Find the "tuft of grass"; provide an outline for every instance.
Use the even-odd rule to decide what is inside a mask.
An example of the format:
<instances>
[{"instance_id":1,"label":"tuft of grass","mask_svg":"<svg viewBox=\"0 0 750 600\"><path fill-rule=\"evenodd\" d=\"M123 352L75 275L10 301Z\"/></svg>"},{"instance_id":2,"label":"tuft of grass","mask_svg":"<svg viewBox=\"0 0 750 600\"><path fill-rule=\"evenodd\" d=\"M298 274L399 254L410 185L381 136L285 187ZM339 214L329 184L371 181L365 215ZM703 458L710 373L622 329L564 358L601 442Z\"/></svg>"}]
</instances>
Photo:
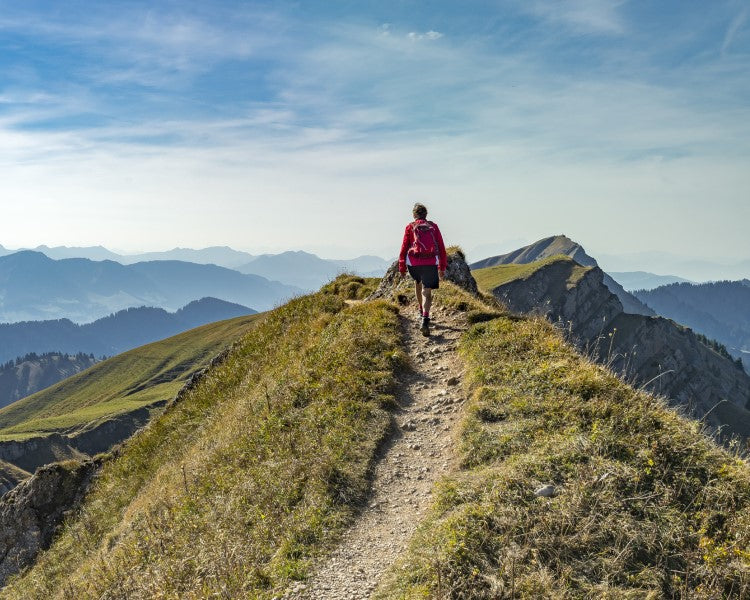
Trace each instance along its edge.
<instances>
[{"instance_id":1,"label":"tuft of grass","mask_svg":"<svg viewBox=\"0 0 750 600\"><path fill-rule=\"evenodd\" d=\"M165 400L174 396L192 374L207 364L217 353L247 332L261 316L250 315L205 325L169 338L134 349L111 358L55 385L0 409L0 440L12 440L58 432L69 432L83 427L90 423L136 409L159 400Z\"/></svg>"},{"instance_id":2,"label":"tuft of grass","mask_svg":"<svg viewBox=\"0 0 750 600\"><path fill-rule=\"evenodd\" d=\"M462 261L466 261L466 255L461 246L457 245L453 245L446 248L446 255L457 255Z\"/></svg>"},{"instance_id":3,"label":"tuft of grass","mask_svg":"<svg viewBox=\"0 0 750 600\"><path fill-rule=\"evenodd\" d=\"M78 514L68 519L60 536L29 571L17 577L0 593L1 598L246 598L269 599L280 595L292 581L306 578L313 559L336 539L366 495L376 450L391 426L387 407L393 406L394 373L405 364L395 307L383 301L347 305L340 296L322 292L298 298L266 315L184 398L123 445L117 456L107 461Z\"/></svg>"},{"instance_id":4,"label":"tuft of grass","mask_svg":"<svg viewBox=\"0 0 750 600\"><path fill-rule=\"evenodd\" d=\"M378 593L377 598L682 598L701 599L750 597L750 469L745 462L723 450L701 434L699 425L668 409L661 400L630 387L575 352L552 326L539 319L514 319L503 316L471 326L461 341L460 352L466 368L465 391L469 399L460 434L461 470L442 480L436 490L436 500L427 519L422 523L405 556L393 568ZM555 486L556 494L549 498L535 497L534 490L547 483Z\"/></svg>"},{"instance_id":5,"label":"tuft of grass","mask_svg":"<svg viewBox=\"0 0 750 600\"><path fill-rule=\"evenodd\" d=\"M366 278L349 274L344 274L339 276L331 282L323 286L320 291L325 294L335 295L350 300L362 300L368 297L376 290L380 280L379 278Z\"/></svg>"}]
</instances>

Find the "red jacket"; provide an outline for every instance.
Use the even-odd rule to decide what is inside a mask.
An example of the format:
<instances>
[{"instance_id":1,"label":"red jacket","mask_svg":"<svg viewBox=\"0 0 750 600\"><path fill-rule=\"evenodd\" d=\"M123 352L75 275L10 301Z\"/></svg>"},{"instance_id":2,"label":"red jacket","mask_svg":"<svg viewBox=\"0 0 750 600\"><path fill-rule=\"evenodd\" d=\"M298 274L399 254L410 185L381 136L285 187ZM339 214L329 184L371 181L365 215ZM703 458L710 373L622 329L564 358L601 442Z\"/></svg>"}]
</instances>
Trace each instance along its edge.
<instances>
[{"instance_id":1,"label":"red jacket","mask_svg":"<svg viewBox=\"0 0 750 600\"><path fill-rule=\"evenodd\" d=\"M418 219L406 226L399 256L399 271L404 274L407 270L407 265L415 266L438 265L438 270L442 272L446 270L447 266L447 256L442 236L438 227L434 222ZM411 250L414 240L414 232L413 228L415 224L421 224L428 223L433 226L438 249L438 254L434 257L422 257L414 256Z\"/></svg>"}]
</instances>

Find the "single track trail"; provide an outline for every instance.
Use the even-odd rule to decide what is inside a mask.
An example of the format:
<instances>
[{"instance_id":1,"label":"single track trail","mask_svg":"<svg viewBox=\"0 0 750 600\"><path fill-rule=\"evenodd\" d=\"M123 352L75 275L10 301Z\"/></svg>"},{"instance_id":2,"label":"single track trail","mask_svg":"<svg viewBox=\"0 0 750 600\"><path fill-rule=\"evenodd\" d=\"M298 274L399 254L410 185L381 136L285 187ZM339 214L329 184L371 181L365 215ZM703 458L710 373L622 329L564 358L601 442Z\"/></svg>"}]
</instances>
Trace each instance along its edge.
<instances>
[{"instance_id":1,"label":"single track trail","mask_svg":"<svg viewBox=\"0 0 750 600\"><path fill-rule=\"evenodd\" d=\"M382 576L404 550L431 503L431 492L436 480L456 466L454 436L463 403L460 381L460 362L457 355L457 342L466 326L461 314L441 307L433 311L432 335L426 338L420 333L416 305L412 303L401 310L400 322L403 329L406 348L413 368L402 376L396 398L400 407L395 413L396 425L394 433L384 446L375 469L370 497L350 528L343 535L338 546L319 564L310 580L296 585L284 596L284 600L358 600L370 598Z\"/></svg>"}]
</instances>

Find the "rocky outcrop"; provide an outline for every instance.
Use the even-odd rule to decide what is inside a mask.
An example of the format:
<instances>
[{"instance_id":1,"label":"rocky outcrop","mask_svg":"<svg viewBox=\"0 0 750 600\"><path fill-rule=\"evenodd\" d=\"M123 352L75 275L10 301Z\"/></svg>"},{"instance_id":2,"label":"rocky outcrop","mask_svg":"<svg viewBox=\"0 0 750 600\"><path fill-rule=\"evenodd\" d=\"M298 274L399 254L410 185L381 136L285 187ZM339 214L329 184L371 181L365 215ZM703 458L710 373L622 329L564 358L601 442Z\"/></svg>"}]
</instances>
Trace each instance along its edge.
<instances>
[{"instance_id":1,"label":"rocky outcrop","mask_svg":"<svg viewBox=\"0 0 750 600\"><path fill-rule=\"evenodd\" d=\"M561 259L542 267L525 279L515 280L492 289L493 295L515 312L543 316L560 327L579 348L593 359L608 366L628 381L668 398L673 405L681 407L692 416L721 429L721 436L738 436L750 440L750 377L733 362L702 343L691 330L665 318L625 313L619 300L604 284L602 270L593 266L576 278L572 274L577 265L571 260Z\"/></svg>"},{"instance_id":2,"label":"rocky outcrop","mask_svg":"<svg viewBox=\"0 0 750 600\"><path fill-rule=\"evenodd\" d=\"M38 470L36 474L0 498L0 585L4 584L7 578L32 564L39 552L49 547L54 536L67 514L79 505L96 473L100 463L91 460L83 462L73 461L49 465Z\"/></svg>"},{"instance_id":3,"label":"rocky outcrop","mask_svg":"<svg viewBox=\"0 0 750 600\"><path fill-rule=\"evenodd\" d=\"M596 260L587 254L581 245L563 235L559 235L540 240L534 243L506 254L488 258L475 262L470 265L472 269L476 269L505 264L527 264L559 255L568 256L581 266L590 267L598 267ZM617 296L621 303L624 311L628 313L655 316L655 312L649 307L627 291L608 274L602 273L603 282L611 292Z\"/></svg>"},{"instance_id":4,"label":"rocky outcrop","mask_svg":"<svg viewBox=\"0 0 750 600\"><path fill-rule=\"evenodd\" d=\"M463 252L457 249L452 249L448 254L447 266L445 276L445 280L450 281L474 295L478 294L477 284L466 261ZM378 288L370 297L370 299L383 298L389 298L393 296L397 289L405 280L401 278L398 268L398 261L394 261L381 280Z\"/></svg>"},{"instance_id":5,"label":"rocky outcrop","mask_svg":"<svg viewBox=\"0 0 750 600\"><path fill-rule=\"evenodd\" d=\"M131 436L148 422L154 410L158 410L165 405L167 401L159 401L152 404L108 419L74 434L63 434L57 433L20 440L4 441L0 442L0 459L32 474L39 467L52 463L71 459L84 460L98 453L107 451Z\"/></svg>"},{"instance_id":6,"label":"rocky outcrop","mask_svg":"<svg viewBox=\"0 0 750 600\"><path fill-rule=\"evenodd\" d=\"M31 474L5 461L0 460L0 497L18 485L22 481L30 477Z\"/></svg>"}]
</instances>

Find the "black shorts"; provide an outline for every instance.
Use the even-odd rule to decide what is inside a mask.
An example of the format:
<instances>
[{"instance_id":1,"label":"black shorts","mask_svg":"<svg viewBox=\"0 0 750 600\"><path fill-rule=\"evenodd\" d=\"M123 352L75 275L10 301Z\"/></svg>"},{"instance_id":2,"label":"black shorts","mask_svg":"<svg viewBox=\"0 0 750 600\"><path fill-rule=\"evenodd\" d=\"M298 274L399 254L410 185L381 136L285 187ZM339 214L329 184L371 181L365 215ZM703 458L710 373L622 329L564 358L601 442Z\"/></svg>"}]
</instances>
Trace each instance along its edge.
<instances>
[{"instance_id":1,"label":"black shorts","mask_svg":"<svg viewBox=\"0 0 750 600\"><path fill-rule=\"evenodd\" d=\"M439 288L439 278L437 265L425 265L421 266L407 266L410 276L417 282L422 283L425 288L435 289Z\"/></svg>"}]
</instances>

